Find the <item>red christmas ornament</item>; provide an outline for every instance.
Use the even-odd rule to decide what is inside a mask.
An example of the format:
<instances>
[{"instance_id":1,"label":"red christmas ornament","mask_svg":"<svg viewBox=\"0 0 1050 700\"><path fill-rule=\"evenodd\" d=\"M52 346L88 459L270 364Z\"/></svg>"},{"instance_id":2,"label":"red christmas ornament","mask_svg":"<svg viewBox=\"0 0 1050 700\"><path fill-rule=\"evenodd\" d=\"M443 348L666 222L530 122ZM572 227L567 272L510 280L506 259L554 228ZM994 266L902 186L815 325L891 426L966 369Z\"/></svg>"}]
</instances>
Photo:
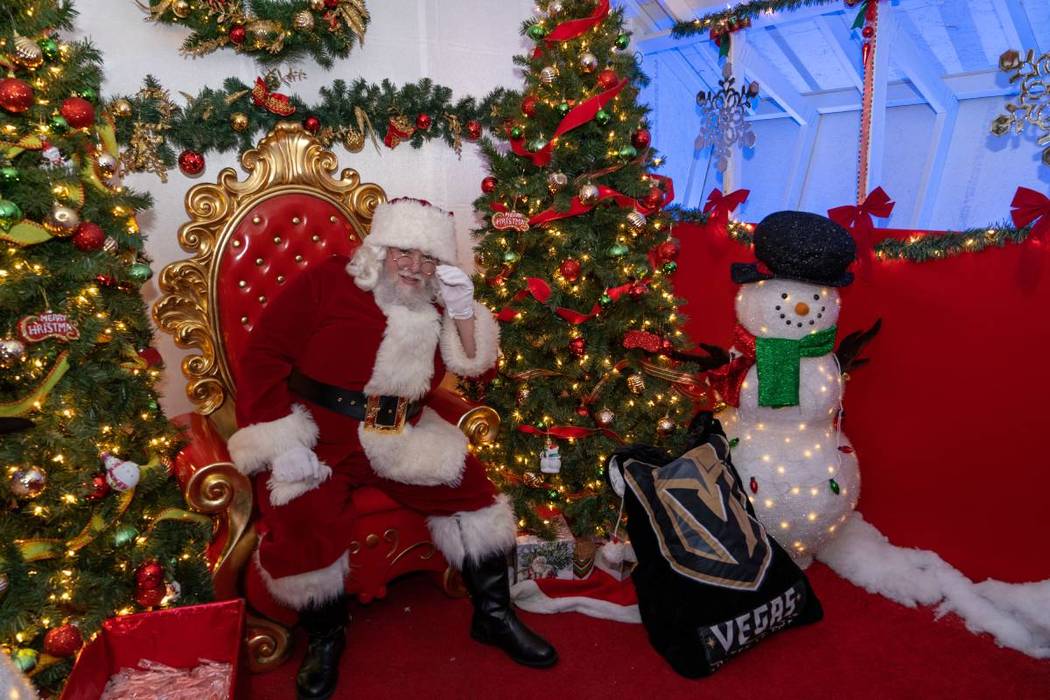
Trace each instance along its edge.
<instances>
[{"instance_id":1,"label":"red christmas ornament","mask_svg":"<svg viewBox=\"0 0 1050 700\"><path fill-rule=\"evenodd\" d=\"M200 153L190 149L186 149L179 154L178 159L178 163L180 170L184 175L191 176L199 175L205 169L205 161L204 156Z\"/></svg>"},{"instance_id":2,"label":"red christmas ornament","mask_svg":"<svg viewBox=\"0 0 1050 700\"><path fill-rule=\"evenodd\" d=\"M304 129L311 133L316 133L321 127L321 120L315 115L310 114L303 119L302 124Z\"/></svg>"},{"instance_id":3,"label":"red christmas ornament","mask_svg":"<svg viewBox=\"0 0 1050 700\"><path fill-rule=\"evenodd\" d=\"M497 179L491 176L483 178L481 185L482 192L487 194L493 192L497 184Z\"/></svg>"},{"instance_id":4,"label":"red christmas ornament","mask_svg":"<svg viewBox=\"0 0 1050 700\"><path fill-rule=\"evenodd\" d=\"M628 296L633 299L637 300L644 296L647 290L646 285L640 282L632 285L628 290Z\"/></svg>"},{"instance_id":5,"label":"red christmas ornament","mask_svg":"<svg viewBox=\"0 0 1050 700\"><path fill-rule=\"evenodd\" d=\"M669 339L665 338L661 340L661 353L670 353L673 349L673 344Z\"/></svg>"},{"instance_id":6,"label":"red christmas ornament","mask_svg":"<svg viewBox=\"0 0 1050 700\"><path fill-rule=\"evenodd\" d=\"M158 588L162 586L164 575L164 568L157 562L152 560L144 563L137 569L135 574L136 580L136 586L138 590Z\"/></svg>"},{"instance_id":7,"label":"red christmas ornament","mask_svg":"<svg viewBox=\"0 0 1050 700\"><path fill-rule=\"evenodd\" d=\"M570 351L578 357L582 357L586 351L586 340L580 336L571 340L568 345Z\"/></svg>"},{"instance_id":8,"label":"red christmas ornament","mask_svg":"<svg viewBox=\"0 0 1050 700\"><path fill-rule=\"evenodd\" d=\"M660 188L653 186L649 191L644 198L643 202L647 207L654 208L658 206L662 202L664 194Z\"/></svg>"},{"instance_id":9,"label":"red christmas ornament","mask_svg":"<svg viewBox=\"0 0 1050 700\"><path fill-rule=\"evenodd\" d=\"M334 9L340 4L341 0L324 0L324 4L326 8L330 9Z\"/></svg>"},{"instance_id":10,"label":"red christmas ornament","mask_svg":"<svg viewBox=\"0 0 1050 700\"><path fill-rule=\"evenodd\" d=\"M575 410L577 414L582 417L587 417L589 414L589 410L586 405L580 404Z\"/></svg>"},{"instance_id":11,"label":"red christmas ornament","mask_svg":"<svg viewBox=\"0 0 1050 700\"><path fill-rule=\"evenodd\" d=\"M77 228L72 238L74 246L78 249L85 252L92 252L102 249L105 239L105 234L100 226L92 222L81 222Z\"/></svg>"},{"instance_id":12,"label":"red christmas ornament","mask_svg":"<svg viewBox=\"0 0 1050 700\"><path fill-rule=\"evenodd\" d=\"M651 142L651 133L646 129L643 128L636 131L631 137L632 145L639 150L643 150L649 146Z\"/></svg>"},{"instance_id":13,"label":"red christmas ornament","mask_svg":"<svg viewBox=\"0 0 1050 700\"><path fill-rule=\"evenodd\" d=\"M20 114L32 107L34 95L32 87L27 83L15 78L7 78L0 81L0 107L11 113Z\"/></svg>"},{"instance_id":14,"label":"red christmas ornament","mask_svg":"<svg viewBox=\"0 0 1050 700\"><path fill-rule=\"evenodd\" d=\"M476 120L469 120L466 124L467 137L472 140L480 138L482 129L481 124Z\"/></svg>"},{"instance_id":15,"label":"red christmas ornament","mask_svg":"<svg viewBox=\"0 0 1050 700\"><path fill-rule=\"evenodd\" d=\"M526 117L531 117L535 115L537 110L538 102L536 96L528 95L523 100L521 110Z\"/></svg>"},{"instance_id":16,"label":"red christmas ornament","mask_svg":"<svg viewBox=\"0 0 1050 700\"><path fill-rule=\"evenodd\" d=\"M51 629L45 634L44 643L44 651L51 656L62 658L71 656L77 652L83 644L83 639L79 628L72 624L67 624Z\"/></svg>"},{"instance_id":17,"label":"red christmas ornament","mask_svg":"<svg viewBox=\"0 0 1050 700\"><path fill-rule=\"evenodd\" d=\"M60 112L70 126L74 128L83 128L91 126L95 121L95 114L94 107L90 102L83 98L79 97L71 97L64 100L60 108Z\"/></svg>"},{"instance_id":18,"label":"red christmas ornament","mask_svg":"<svg viewBox=\"0 0 1050 700\"><path fill-rule=\"evenodd\" d=\"M420 113L417 117L415 121L416 128L420 130L427 131L431 127L432 123L432 119L429 114L424 113Z\"/></svg>"},{"instance_id":19,"label":"red christmas ornament","mask_svg":"<svg viewBox=\"0 0 1050 700\"><path fill-rule=\"evenodd\" d=\"M862 36L867 39L871 38L876 34L874 29L870 24L862 29Z\"/></svg>"},{"instance_id":20,"label":"red christmas ornament","mask_svg":"<svg viewBox=\"0 0 1050 700\"><path fill-rule=\"evenodd\" d=\"M233 26L228 33L229 40L234 44L239 46L246 40L246 28L242 25L238 24Z\"/></svg>"},{"instance_id":21,"label":"red christmas ornament","mask_svg":"<svg viewBox=\"0 0 1050 700\"><path fill-rule=\"evenodd\" d=\"M166 594L166 588L162 586L156 588L140 590L136 592L134 598L137 604L145 608L158 607Z\"/></svg>"},{"instance_id":22,"label":"red christmas ornament","mask_svg":"<svg viewBox=\"0 0 1050 700\"><path fill-rule=\"evenodd\" d=\"M678 249L673 241L665 241L657 246L656 253L657 258L662 262L669 262L675 259L678 253Z\"/></svg>"},{"instance_id":23,"label":"red christmas ornament","mask_svg":"<svg viewBox=\"0 0 1050 700\"><path fill-rule=\"evenodd\" d=\"M105 287L111 287L115 283L115 279L110 275L102 274L98 274L95 278L97 282L101 285Z\"/></svg>"},{"instance_id":24,"label":"red christmas ornament","mask_svg":"<svg viewBox=\"0 0 1050 700\"><path fill-rule=\"evenodd\" d=\"M613 69L605 69L598 74L597 79L598 84L604 89L609 89L616 85L619 80L619 77Z\"/></svg>"},{"instance_id":25,"label":"red christmas ornament","mask_svg":"<svg viewBox=\"0 0 1050 700\"><path fill-rule=\"evenodd\" d=\"M581 265L576 259L567 259L560 264L559 269L562 276L569 282L575 282L579 277L581 270Z\"/></svg>"},{"instance_id":26,"label":"red christmas ornament","mask_svg":"<svg viewBox=\"0 0 1050 700\"><path fill-rule=\"evenodd\" d=\"M97 501L108 495L111 489L104 475L99 474L92 477L91 490L86 496L88 500Z\"/></svg>"}]
</instances>

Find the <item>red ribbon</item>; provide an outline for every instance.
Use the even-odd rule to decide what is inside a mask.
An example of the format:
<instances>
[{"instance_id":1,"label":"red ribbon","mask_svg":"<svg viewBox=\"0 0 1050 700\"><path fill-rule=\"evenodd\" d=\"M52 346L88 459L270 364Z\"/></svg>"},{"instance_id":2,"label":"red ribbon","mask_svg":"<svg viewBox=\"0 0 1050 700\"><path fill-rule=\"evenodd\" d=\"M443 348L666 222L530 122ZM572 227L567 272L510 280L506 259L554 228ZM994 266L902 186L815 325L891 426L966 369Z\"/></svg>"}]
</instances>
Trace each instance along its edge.
<instances>
[{"instance_id":1,"label":"red ribbon","mask_svg":"<svg viewBox=\"0 0 1050 700\"><path fill-rule=\"evenodd\" d=\"M608 14L610 9L610 0L600 0L590 16L583 18L564 22L556 26L551 32L546 35L545 40L548 44L561 41L567 41L579 37L591 29L597 27L605 18Z\"/></svg>"},{"instance_id":2,"label":"red ribbon","mask_svg":"<svg viewBox=\"0 0 1050 700\"><path fill-rule=\"evenodd\" d=\"M539 167L545 167L550 163L554 144L561 135L586 123L593 120L599 110L622 90L624 86L628 83L628 79L623 79L611 88L581 103L568 112L559 124L550 140L544 147L535 152L530 152L525 148L521 139L510 139L511 151L520 156L530 158L533 164Z\"/></svg>"},{"instance_id":3,"label":"red ribbon","mask_svg":"<svg viewBox=\"0 0 1050 700\"><path fill-rule=\"evenodd\" d=\"M704 212L711 214L712 218L728 221L729 215L734 210L746 200L750 193L749 189L740 189L724 195L719 188L715 188L710 193L703 209Z\"/></svg>"},{"instance_id":4,"label":"red ribbon","mask_svg":"<svg viewBox=\"0 0 1050 700\"><path fill-rule=\"evenodd\" d=\"M287 96L280 93L271 92L263 79L260 77L255 80L255 85L251 92L253 102L256 106L264 108L274 114L281 116L289 116L295 113L296 109Z\"/></svg>"},{"instance_id":5,"label":"red ribbon","mask_svg":"<svg viewBox=\"0 0 1050 700\"><path fill-rule=\"evenodd\" d=\"M860 205L847 205L833 208L828 210L828 217L848 230L857 240L868 242L874 230L873 216L881 218L886 218L890 216L895 204L881 187L872 190Z\"/></svg>"},{"instance_id":6,"label":"red ribbon","mask_svg":"<svg viewBox=\"0 0 1050 700\"><path fill-rule=\"evenodd\" d=\"M565 439L571 438L578 439L590 436L596 433L599 433L619 443L624 443L623 439L616 433L606 428L587 428L576 426L554 426L546 430L543 430L527 424L523 424L518 426L517 430L526 434Z\"/></svg>"},{"instance_id":7,"label":"red ribbon","mask_svg":"<svg viewBox=\"0 0 1050 700\"><path fill-rule=\"evenodd\" d=\"M631 208L645 215L649 215L664 208L674 199L675 193L672 179L668 177L649 173L649 178L663 183L663 197L660 203L651 207L612 188L602 185L598 185L599 195L595 204L589 205L583 204L578 197L573 197L568 210L564 211L558 211L551 208L538 213L529 218L530 227L539 226L561 219L570 218L584 214L594 209L600 201L612 199L622 208ZM504 212L508 209L500 202L494 202L489 206L493 211Z\"/></svg>"},{"instance_id":8,"label":"red ribbon","mask_svg":"<svg viewBox=\"0 0 1050 700\"><path fill-rule=\"evenodd\" d=\"M1030 238L1038 240L1050 234L1050 198L1040 192L1024 187L1018 187L1011 203L1011 215L1014 225L1019 228L1032 224Z\"/></svg>"},{"instance_id":9,"label":"red ribbon","mask_svg":"<svg viewBox=\"0 0 1050 700\"><path fill-rule=\"evenodd\" d=\"M526 278L527 287L516 294L510 303L495 316L500 322L511 322L519 312L510 305L531 296L542 303L546 303L549 299L551 294L550 286L546 281L539 278ZM554 311L557 316L574 325L578 325L594 318L599 315L601 308L599 304L595 303L589 313L583 313L563 307L556 307ZM628 283L617 287L606 289L605 292L613 301L617 300L636 283ZM647 283L648 279L642 282Z\"/></svg>"},{"instance_id":10,"label":"red ribbon","mask_svg":"<svg viewBox=\"0 0 1050 700\"><path fill-rule=\"evenodd\" d=\"M755 337L739 324L734 328L734 346L741 354L736 356L727 364L703 374L708 383L719 395L724 402L732 406L739 406L742 384L750 367L755 363Z\"/></svg>"}]
</instances>

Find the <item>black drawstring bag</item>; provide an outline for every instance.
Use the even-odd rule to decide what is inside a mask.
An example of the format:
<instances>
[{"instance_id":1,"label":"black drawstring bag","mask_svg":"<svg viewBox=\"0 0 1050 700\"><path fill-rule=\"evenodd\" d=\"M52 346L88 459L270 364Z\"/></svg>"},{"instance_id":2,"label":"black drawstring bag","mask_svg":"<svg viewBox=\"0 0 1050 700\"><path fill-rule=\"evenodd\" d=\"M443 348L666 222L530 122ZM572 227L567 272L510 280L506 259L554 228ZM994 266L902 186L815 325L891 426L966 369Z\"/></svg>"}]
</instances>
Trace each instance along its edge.
<instances>
[{"instance_id":1,"label":"black drawstring bag","mask_svg":"<svg viewBox=\"0 0 1050 700\"><path fill-rule=\"evenodd\" d=\"M631 574L637 592L641 617L652 645L680 675L692 678L710 675L731 657L751 647L770 634L790 626L819 621L824 613L803 572L758 522L731 461L728 443L720 423L709 413L701 413L691 426L691 449L677 459L650 445L634 445L620 448L608 459L606 472L615 491L624 494L628 533L639 562Z\"/></svg>"}]
</instances>

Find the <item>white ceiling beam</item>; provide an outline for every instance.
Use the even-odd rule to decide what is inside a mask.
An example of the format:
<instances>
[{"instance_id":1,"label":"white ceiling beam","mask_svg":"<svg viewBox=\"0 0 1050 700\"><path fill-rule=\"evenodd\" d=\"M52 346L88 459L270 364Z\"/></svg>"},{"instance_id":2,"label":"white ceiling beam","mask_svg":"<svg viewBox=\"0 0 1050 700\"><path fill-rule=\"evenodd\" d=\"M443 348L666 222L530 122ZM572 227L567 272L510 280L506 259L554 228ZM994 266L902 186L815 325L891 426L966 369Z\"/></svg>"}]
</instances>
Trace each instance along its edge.
<instances>
[{"instance_id":1,"label":"white ceiling beam","mask_svg":"<svg viewBox=\"0 0 1050 700\"><path fill-rule=\"evenodd\" d=\"M995 13L999 20L1005 36L1007 45L1004 49L1010 48L1021 51L1025 46L1020 36L1017 25L1006 0L991 0L992 6Z\"/></svg>"},{"instance_id":2,"label":"white ceiling beam","mask_svg":"<svg viewBox=\"0 0 1050 700\"><path fill-rule=\"evenodd\" d=\"M697 8L693 7L692 3L688 0L662 0L665 10L677 21L688 21L694 19L697 13Z\"/></svg>"},{"instance_id":3,"label":"white ceiling beam","mask_svg":"<svg viewBox=\"0 0 1050 700\"><path fill-rule=\"evenodd\" d=\"M915 227L921 229L926 228L932 220L940 190L945 165L954 133L958 111L958 103L956 102L943 112L937 115L931 137L932 149L928 154L916 193L916 202L911 220L915 222Z\"/></svg>"},{"instance_id":4,"label":"white ceiling beam","mask_svg":"<svg viewBox=\"0 0 1050 700\"><path fill-rule=\"evenodd\" d=\"M883 11L884 15L880 19L878 41L881 45L885 39L893 46L892 61L911 81L938 115L948 110L956 102L956 98L944 82L938 68L940 64L926 45L921 46L911 38L899 21L898 12L892 10L888 4Z\"/></svg>"},{"instance_id":5,"label":"white ceiling beam","mask_svg":"<svg viewBox=\"0 0 1050 700\"><path fill-rule=\"evenodd\" d=\"M838 18L823 16L815 18L815 22L830 50L844 71L849 80L858 90L863 91L863 77L850 56L851 52L859 54L860 47L853 44L850 38L850 33Z\"/></svg>"},{"instance_id":6,"label":"white ceiling beam","mask_svg":"<svg viewBox=\"0 0 1050 700\"><path fill-rule=\"evenodd\" d=\"M817 113L808 100L799 93L779 71L757 52L752 44L742 41L734 65L734 71L739 76L744 76L759 83L760 93L765 97L774 99L798 124L806 124L816 121ZM734 37L733 44L738 43Z\"/></svg>"}]
</instances>

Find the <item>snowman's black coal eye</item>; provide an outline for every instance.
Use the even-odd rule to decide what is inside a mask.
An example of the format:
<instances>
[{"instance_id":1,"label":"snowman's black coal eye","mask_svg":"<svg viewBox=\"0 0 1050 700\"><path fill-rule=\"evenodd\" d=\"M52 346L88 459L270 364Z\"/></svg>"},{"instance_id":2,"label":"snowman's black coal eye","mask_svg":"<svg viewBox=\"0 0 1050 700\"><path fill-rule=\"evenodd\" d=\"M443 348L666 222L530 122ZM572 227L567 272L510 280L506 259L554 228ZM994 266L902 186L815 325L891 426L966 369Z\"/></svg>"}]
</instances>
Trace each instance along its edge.
<instances>
[{"instance_id":1,"label":"snowman's black coal eye","mask_svg":"<svg viewBox=\"0 0 1050 700\"><path fill-rule=\"evenodd\" d=\"M787 298L788 300L788 294L786 293L782 293L781 297L786 300Z\"/></svg>"},{"instance_id":2,"label":"snowman's black coal eye","mask_svg":"<svg viewBox=\"0 0 1050 700\"><path fill-rule=\"evenodd\" d=\"M815 301L819 301L819 297L820 298L818 294L814 294L813 298L814 298Z\"/></svg>"}]
</instances>

